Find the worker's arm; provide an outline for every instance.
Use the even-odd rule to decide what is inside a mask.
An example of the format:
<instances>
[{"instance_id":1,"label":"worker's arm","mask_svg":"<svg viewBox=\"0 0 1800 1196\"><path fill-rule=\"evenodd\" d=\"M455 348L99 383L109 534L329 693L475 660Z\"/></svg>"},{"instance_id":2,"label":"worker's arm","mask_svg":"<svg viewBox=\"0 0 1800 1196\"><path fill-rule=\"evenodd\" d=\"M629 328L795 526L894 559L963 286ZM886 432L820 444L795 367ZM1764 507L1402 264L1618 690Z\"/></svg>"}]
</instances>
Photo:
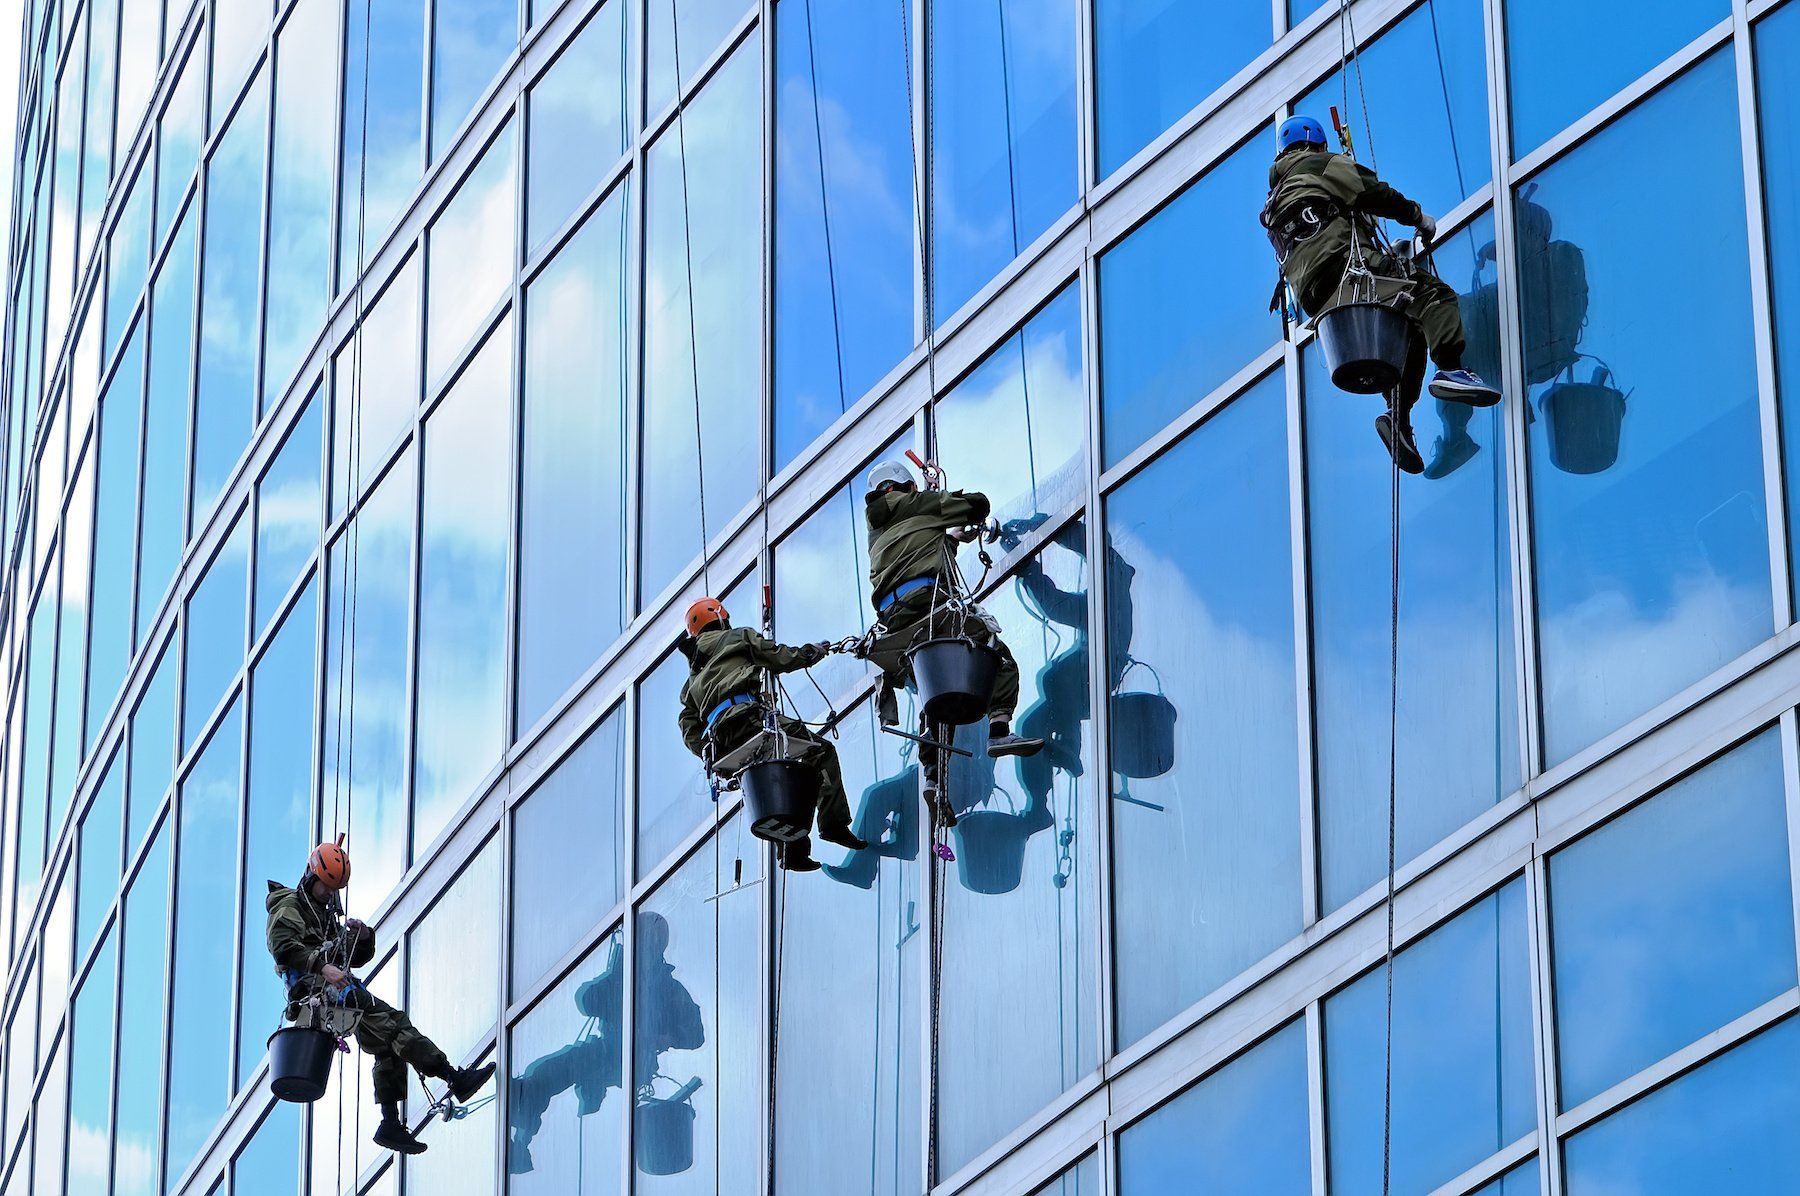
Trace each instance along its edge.
<instances>
[{"instance_id":1,"label":"worker's arm","mask_svg":"<svg viewBox=\"0 0 1800 1196\"><path fill-rule=\"evenodd\" d=\"M754 663L776 673L785 673L812 666L824 658L827 653L827 646L819 643L790 646L774 642L752 631L748 637Z\"/></svg>"},{"instance_id":2,"label":"worker's arm","mask_svg":"<svg viewBox=\"0 0 1800 1196\"><path fill-rule=\"evenodd\" d=\"M277 903L270 912L266 930L267 947L277 966L285 970L303 973L317 972L323 960L320 952L314 949L310 943L306 921L298 908L296 896L291 895Z\"/></svg>"},{"instance_id":3,"label":"worker's arm","mask_svg":"<svg viewBox=\"0 0 1800 1196\"><path fill-rule=\"evenodd\" d=\"M957 529L978 524L986 520L991 511L991 502L987 496L979 492L947 491L926 491L917 496L920 506L920 513L928 514L947 529Z\"/></svg>"},{"instance_id":4,"label":"worker's arm","mask_svg":"<svg viewBox=\"0 0 1800 1196\"><path fill-rule=\"evenodd\" d=\"M1344 155L1334 155L1327 164L1321 180L1340 196L1348 196L1348 205L1353 212L1375 218L1393 220L1416 228L1423 217L1421 206L1398 190L1380 179L1374 172Z\"/></svg>"},{"instance_id":5,"label":"worker's arm","mask_svg":"<svg viewBox=\"0 0 1800 1196\"><path fill-rule=\"evenodd\" d=\"M695 700L685 685L682 690L679 724L684 743L690 752L698 757L703 756L705 725L703 713L698 710Z\"/></svg>"}]
</instances>

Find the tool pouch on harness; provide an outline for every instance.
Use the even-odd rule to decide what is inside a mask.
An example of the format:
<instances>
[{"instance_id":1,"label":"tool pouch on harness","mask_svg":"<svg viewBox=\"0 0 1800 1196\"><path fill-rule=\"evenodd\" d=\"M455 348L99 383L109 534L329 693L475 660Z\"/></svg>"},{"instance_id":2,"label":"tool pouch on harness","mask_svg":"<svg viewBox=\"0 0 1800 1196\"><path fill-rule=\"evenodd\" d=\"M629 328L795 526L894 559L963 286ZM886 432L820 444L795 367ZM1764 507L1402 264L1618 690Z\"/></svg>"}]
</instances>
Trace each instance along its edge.
<instances>
[{"instance_id":1,"label":"tool pouch on harness","mask_svg":"<svg viewBox=\"0 0 1800 1196\"><path fill-rule=\"evenodd\" d=\"M1326 195L1310 195L1293 201L1278 212L1272 210L1275 194L1271 193L1260 216L1279 263L1284 265L1295 249L1323 231L1332 221L1349 216L1346 210L1336 199Z\"/></svg>"}]
</instances>

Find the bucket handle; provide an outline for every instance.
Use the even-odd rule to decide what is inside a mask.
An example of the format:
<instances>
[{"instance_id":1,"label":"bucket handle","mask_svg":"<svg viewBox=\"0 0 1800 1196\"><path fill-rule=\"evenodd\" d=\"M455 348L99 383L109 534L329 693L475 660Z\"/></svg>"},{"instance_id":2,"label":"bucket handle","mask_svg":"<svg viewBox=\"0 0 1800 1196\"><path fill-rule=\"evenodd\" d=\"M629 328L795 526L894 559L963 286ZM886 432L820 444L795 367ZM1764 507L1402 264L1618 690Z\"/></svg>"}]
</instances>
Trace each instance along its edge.
<instances>
[{"instance_id":1,"label":"bucket handle","mask_svg":"<svg viewBox=\"0 0 1800 1196\"><path fill-rule=\"evenodd\" d=\"M1142 668L1151 674L1156 686L1156 693L1166 698L1166 691L1159 672L1152 666L1141 659L1128 655L1126 664L1120 675L1119 681L1113 691L1113 696L1117 697L1127 692L1124 687L1125 680L1134 668Z\"/></svg>"}]
</instances>

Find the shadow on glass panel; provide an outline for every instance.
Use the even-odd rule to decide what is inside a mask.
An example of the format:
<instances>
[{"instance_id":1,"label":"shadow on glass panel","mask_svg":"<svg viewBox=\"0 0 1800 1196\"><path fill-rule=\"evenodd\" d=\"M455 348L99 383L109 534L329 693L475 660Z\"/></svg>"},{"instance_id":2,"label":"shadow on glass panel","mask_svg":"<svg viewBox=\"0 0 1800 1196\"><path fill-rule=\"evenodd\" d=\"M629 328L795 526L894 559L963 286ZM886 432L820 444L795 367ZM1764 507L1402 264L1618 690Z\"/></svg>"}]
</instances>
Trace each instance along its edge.
<instances>
[{"instance_id":1,"label":"shadow on glass panel","mask_svg":"<svg viewBox=\"0 0 1800 1196\"><path fill-rule=\"evenodd\" d=\"M912 863L918 857L920 838L919 767L910 760L913 749L909 742L900 747L901 757L909 761L901 773L879 778L865 789L859 801L852 821L852 833L870 844L867 849L849 852L841 864L825 863L822 872L832 880L868 891L874 886L882 858Z\"/></svg>"},{"instance_id":2,"label":"shadow on glass panel","mask_svg":"<svg viewBox=\"0 0 1800 1196\"><path fill-rule=\"evenodd\" d=\"M705 1033L700 1009L665 958L670 934L666 918L646 911L639 919L641 961L638 988L655 994L654 1000L640 1003L640 1029L633 1075L641 1078L636 1103L636 1155L639 1169L651 1175L675 1174L692 1167L695 1112L691 1099L702 1083L698 1076L680 1085L659 1071L660 1056L671 1050L693 1050L705 1045ZM531 1143L543 1126L544 1113L558 1096L575 1090L578 1118L599 1113L610 1090L621 1088L625 1032L622 1019L624 951L622 942L614 938L601 973L576 987L573 1004L583 1019L573 1042L526 1065L510 1085L508 1174L523 1175L534 1171ZM674 1085L671 1096L656 1096L658 1080Z\"/></svg>"}]
</instances>

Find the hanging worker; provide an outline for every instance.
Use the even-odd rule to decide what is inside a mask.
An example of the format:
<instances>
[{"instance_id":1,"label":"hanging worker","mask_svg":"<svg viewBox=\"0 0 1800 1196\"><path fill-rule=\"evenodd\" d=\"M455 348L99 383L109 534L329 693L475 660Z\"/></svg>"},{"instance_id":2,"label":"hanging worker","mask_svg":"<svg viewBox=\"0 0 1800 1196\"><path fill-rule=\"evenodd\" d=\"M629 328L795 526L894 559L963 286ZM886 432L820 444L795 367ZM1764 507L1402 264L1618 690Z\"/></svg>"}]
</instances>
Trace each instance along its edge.
<instances>
[{"instance_id":1,"label":"hanging worker","mask_svg":"<svg viewBox=\"0 0 1800 1196\"><path fill-rule=\"evenodd\" d=\"M472 1068L455 1067L437 1046L417 1030L406 1014L369 993L350 971L371 961L375 952L374 930L359 920L344 918L339 896L350 881L350 859L340 844L328 842L315 848L298 883L292 888L268 881L266 943L288 992L287 1019L295 1020L300 1002L323 994L358 1010L361 1016L354 1033L361 1050L373 1058L373 1093L383 1115L372 1140L380 1147L411 1156L428 1148L411 1133L399 1110L407 1092L408 1064L425 1076L442 1080L455 1101L468 1100L488 1082L495 1070L494 1063Z\"/></svg>"},{"instance_id":2,"label":"hanging worker","mask_svg":"<svg viewBox=\"0 0 1800 1196\"><path fill-rule=\"evenodd\" d=\"M1279 128L1277 157L1271 167L1269 194L1261 215L1284 276L1304 312L1313 317L1342 300L1354 239L1377 282L1377 299L1389 298L1402 289L1403 267L1376 245L1373 221L1386 218L1414 228L1428 246L1436 234L1435 221L1415 202L1346 155L1328 152L1324 127L1310 116L1293 116ZM1406 312L1419 329L1436 371L1428 389L1436 399L1488 407L1500 401L1500 392L1463 364L1466 339L1458 294L1419 262L1413 263L1412 300ZM1377 429L1397 464L1409 473L1424 469L1412 436L1410 414L1423 378L1423 361L1411 362L1388 412L1377 418Z\"/></svg>"},{"instance_id":3,"label":"hanging worker","mask_svg":"<svg viewBox=\"0 0 1800 1196\"><path fill-rule=\"evenodd\" d=\"M686 615L686 633L678 645L690 663L690 674L681 691L680 728L687 748L709 764L745 746L760 734L771 717L796 754L792 757L815 774L818 784L816 821L820 838L855 851L869 846L851 830L851 817L836 749L797 720L775 711L763 691L764 672L781 674L807 668L825 659L832 646L824 642L790 646L775 643L749 628L733 628L726 607L714 597L704 597L691 604ZM782 866L795 871L813 871L819 867L807 838L782 845L779 855Z\"/></svg>"},{"instance_id":4,"label":"hanging worker","mask_svg":"<svg viewBox=\"0 0 1800 1196\"><path fill-rule=\"evenodd\" d=\"M944 603L956 586L956 545L977 539L992 507L988 497L978 492L921 490L906 463L895 460L879 464L869 476L864 508L869 532L871 594L879 622L865 655L884 673L878 708L883 725L898 724L897 689L906 683L906 654L927 623L944 617ZM928 632L964 635L995 650L1000 662L988 709L988 754L993 757L1033 755L1043 748L1043 740L1014 734L1012 721L1020 690L1020 670L993 617L972 603L960 626L931 626ZM936 761L927 758L929 788Z\"/></svg>"}]
</instances>

